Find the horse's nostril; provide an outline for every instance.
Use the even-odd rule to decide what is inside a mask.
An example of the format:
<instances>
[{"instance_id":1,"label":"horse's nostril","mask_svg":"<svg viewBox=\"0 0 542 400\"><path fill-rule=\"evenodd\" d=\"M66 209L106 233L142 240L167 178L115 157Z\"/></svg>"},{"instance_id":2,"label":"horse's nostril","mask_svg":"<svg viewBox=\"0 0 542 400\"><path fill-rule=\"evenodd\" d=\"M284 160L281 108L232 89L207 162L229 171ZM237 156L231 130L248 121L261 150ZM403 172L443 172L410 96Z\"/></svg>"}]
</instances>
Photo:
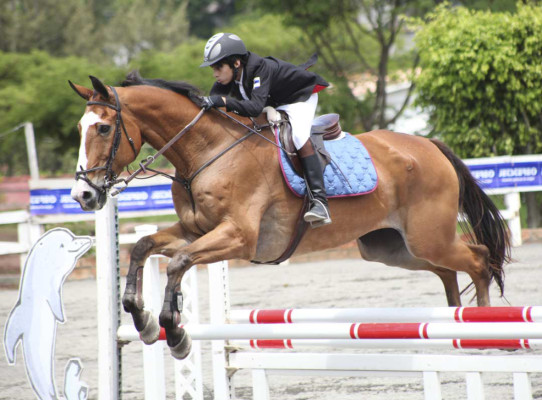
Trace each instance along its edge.
<instances>
[{"instance_id":1,"label":"horse's nostril","mask_svg":"<svg viewBox=\"0 0 542 400\"><path fill-rule=\"evenodd\" d=\"M89 191L84 191L82 194L81 198L86 201L91 199L92 197L92 193Z\"/></svg>"}]
</instances>

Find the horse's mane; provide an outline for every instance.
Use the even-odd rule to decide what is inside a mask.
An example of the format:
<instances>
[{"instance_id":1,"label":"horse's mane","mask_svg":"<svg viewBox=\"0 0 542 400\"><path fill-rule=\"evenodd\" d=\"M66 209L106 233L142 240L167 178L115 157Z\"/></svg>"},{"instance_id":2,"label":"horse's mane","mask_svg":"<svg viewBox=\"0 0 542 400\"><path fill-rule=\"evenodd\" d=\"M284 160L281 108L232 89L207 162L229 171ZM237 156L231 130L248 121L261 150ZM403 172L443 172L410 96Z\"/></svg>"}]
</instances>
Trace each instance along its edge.
<instances>
[{"instance_id":1,"label":"horse's mane","mask_svg":"<svg viewBox=\"0 0 542 400\"><path fill-rule=\"evenodd\" d=\"M142 85L147 85L167 89L187 97L198 105L202 101L200 100L201 94L200 90L196 87L186 82L180 81L167 81L163 79L147 79L141 77L138 71L134 70L127 74L125 80L121 84L122 87Z\"/></svg>"}]
</instances>

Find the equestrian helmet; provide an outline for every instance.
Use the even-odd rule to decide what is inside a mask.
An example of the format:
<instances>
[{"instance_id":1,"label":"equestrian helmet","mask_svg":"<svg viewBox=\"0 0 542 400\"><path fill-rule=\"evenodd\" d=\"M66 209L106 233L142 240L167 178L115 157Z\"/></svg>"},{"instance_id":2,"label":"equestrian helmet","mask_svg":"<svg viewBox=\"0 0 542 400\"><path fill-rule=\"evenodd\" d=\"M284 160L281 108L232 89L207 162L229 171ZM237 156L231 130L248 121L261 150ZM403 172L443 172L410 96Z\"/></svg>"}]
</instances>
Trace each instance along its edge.
<instances>
[{"instance_id":1,"label":"equestrian helmet","mask_svg":"<svg viewBox=\"0 0 542 400\"><path fill-rule=\"evenodd\" d=\"M230 33L218 33L210 38L204 48L204 61L199 67L206 67L212 65L226 57L233 55L245 55L247 52L245 45L241 39L237 35Z\"/></svg>"}]
</instances>

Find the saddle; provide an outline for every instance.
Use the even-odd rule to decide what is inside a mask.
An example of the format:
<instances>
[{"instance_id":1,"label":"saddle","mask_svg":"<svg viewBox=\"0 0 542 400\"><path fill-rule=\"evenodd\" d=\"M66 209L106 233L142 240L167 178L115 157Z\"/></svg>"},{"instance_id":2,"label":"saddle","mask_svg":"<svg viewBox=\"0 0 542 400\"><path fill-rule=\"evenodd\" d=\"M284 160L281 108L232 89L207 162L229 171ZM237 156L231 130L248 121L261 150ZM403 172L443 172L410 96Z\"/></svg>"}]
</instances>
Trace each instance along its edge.
<instances>
[{"instance_id":1,"label":"saddle","mask_svg":"<svg viewBox=\"0 0 542 400\"><path fill-rule=\"evenodd\" d=\"M341 135L342 131L339 121L340 117L339 114L331 113L316 117L312 123L310 138L319 157L322 170L331 162L331 157L325 148L324 141L337 139ZM282 145L288 153L288 157L295 171L301 176L303 176L303 169L292 138L292 129L286 113L279 110L282 122L280 126L280 141Z\"/></svg>"}]
</instances>

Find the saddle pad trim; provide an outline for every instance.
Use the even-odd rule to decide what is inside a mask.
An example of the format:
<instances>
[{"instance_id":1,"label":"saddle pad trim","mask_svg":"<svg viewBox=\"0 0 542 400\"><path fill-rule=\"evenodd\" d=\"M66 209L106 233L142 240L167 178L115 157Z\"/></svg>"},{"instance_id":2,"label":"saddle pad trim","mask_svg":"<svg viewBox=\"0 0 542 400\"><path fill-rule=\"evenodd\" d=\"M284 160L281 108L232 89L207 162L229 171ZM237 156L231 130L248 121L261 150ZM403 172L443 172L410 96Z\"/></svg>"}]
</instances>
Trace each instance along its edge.
<instances>
[{"instance_id":1,"label":"saddle pad trim","mask_svg":"<svg viewBox=\"0 0 542 400\"><path fill-rule=\"evenodd\" d=\"M281 147L280 138L279 132L277 127L275 127L275 140L278 146L277 148L279 164L284 181L290 190L296 197L303 198L307 194L301 194L296 191L291 185L290 181L285 177L287 176L283 162L289 162L286 155L284 155L285 161L283 161L283 151ZM378 172L374 166L373 160L370 158L370 162L375 172L376 178L375 184L371 189L366 191L348 194L330 195L326 196L329 198L342 198L359 196L364 195L371 193L377 189L379 181ZM345 135L351 135L345 132L344 131ZM298 177L299 175L296 173Z\"/></svg>"}]
</instances>

